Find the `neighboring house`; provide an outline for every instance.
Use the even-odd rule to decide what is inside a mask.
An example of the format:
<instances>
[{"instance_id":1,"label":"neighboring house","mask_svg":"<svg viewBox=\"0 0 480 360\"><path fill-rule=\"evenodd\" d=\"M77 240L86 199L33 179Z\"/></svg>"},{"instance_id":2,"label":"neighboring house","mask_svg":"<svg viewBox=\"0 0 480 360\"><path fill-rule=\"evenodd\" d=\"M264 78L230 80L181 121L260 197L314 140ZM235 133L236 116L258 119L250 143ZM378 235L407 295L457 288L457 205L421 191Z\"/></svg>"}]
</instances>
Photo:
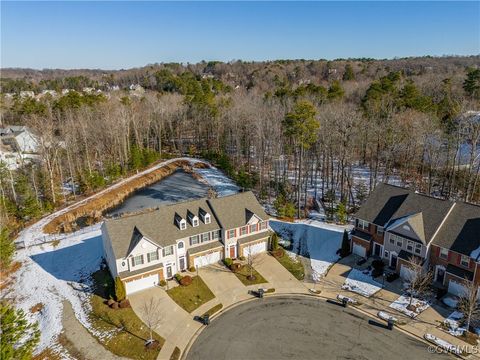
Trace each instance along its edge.
<instances>
[{"instance_id":1,"label":"neighboring house","mask_svg":"<svg viewBox=\"0 0 480 360\"><path fill-rule=\"evenodd\" d=\"M112 276L123 280L128 294L155 286L163 279L171 278L177 273L191 267L200 267L215 263L227 257L232 258L267 251L270 234L268 227L268 216L250 191L220 198L210 199L206 198L163 206L150 212L106 220L102 226L102 234L105 257Z\"/></svg>"},{"instance_id":2,"label":"neighboring house","mask_svg":"<svg viewBox=\"0 0 480 360\"><path fill-rule=\"evenodd\" d=\"M480 264L480 214L480 206L459 202L443 200L424 195L399 187L382 183L378 185L356 215L355 228L352 234L352 252L363 257L375 256L384 260L390 268L394 270L404 278L408 278L410 273L409 263L414 259L420 260L426 270L430 268L434 274L434 285L446 289L453 294L460 296L463 292L462 282L474 280L480 286L480 275L476 276L476 269Z\"/></svg>"},{"instance_id":3,"label":"neighboring house","mask_svg":"<svg viewBox=\"0 0 480 360\"><path fill-rule=\"evenodd\" d=\"M38 139L26 126L8 126L4 128L0 128L0 161L7 163L8 168L13 170L22 166L25 162L33 160L37 158L38 147Z\"/></svg>"}]
</instances>

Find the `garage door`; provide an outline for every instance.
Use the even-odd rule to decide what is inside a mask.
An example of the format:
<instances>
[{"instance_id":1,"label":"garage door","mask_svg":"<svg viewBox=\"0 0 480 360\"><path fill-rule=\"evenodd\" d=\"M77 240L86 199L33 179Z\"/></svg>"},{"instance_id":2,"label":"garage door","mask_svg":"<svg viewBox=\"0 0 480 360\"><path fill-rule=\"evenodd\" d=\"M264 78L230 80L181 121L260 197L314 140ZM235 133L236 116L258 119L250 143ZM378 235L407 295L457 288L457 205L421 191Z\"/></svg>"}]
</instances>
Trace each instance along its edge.
<instances>
[{"instance_id":1,"label":"garage door","mask_svg":"<svg viewBox=\"0 0 480 360\"><path fill-rule=\"evenodd\" d=\"M362 257L366 257L366 248L362 246L355 243L353 245L352 253Z\"/></svg>"},{"instance_id":2,"label":"garage door","mask_svg":"<svg viewBox=\"0 0 480 360\"><path fill-rule=\"evenodd\" d=\"M414 275L414 272L408 267L404 265L401 265L400 272L400 277L404 278L403 279L408 281L411 280Z\"/></svg>"},{"instance_id":3,"label":"garage door","mask_svg":"<svg viewBox=\"0 0 480 360\"><path fill-rule=\"evenodd\" d=\"M221 252L214 252L212 253L194 258L194 266L197 267L201 267L219 262L221 259Z\"/></svg>"},{"instance_id":4,"label":"garage door","mask_svg":"<svg viewBox=\"0 0 480 360\"><path fill-rule=\"evenodd\" d=\"M249 256L250 252L253 255L267 251L266 250L266 242L263 242L248 246L246 246L244 248L244 256Z\"/></svg>"},{"instance_id":5,"label":"garage door","mask_svg":"<svg viewBox=\"0 0 480 360\"><path fill-rule=\"evenodd\" d=\"M158 274L154 274L137 280L133 280L131 281L125 282L126 287L125 285L127 295L128 295L135 292L150 288L158 284L159 280Z\"/></svg>"},{"instance_id":6,"label":"garage door","mask_svg":"<svg viewBox=\"0 0 480 360\"><path fill-rule=\"evenodd\" d=\"M449 282L448 288L448 292L452 294L460 297L465 296L466 292L466 289L461 283L451 280Z\"/></svg>"}]
</instances>

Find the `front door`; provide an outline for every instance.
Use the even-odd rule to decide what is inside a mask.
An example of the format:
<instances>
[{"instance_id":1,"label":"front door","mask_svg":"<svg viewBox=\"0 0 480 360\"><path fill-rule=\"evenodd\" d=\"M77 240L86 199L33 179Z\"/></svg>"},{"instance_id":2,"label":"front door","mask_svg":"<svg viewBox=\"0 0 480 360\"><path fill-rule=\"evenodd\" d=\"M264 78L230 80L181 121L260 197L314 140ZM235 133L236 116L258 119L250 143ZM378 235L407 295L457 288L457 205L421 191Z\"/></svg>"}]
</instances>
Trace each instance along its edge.
<instances>
[{"instance_id":1,"label":"front door","mask_svg":"<svg viewBox=\"0 0 480 360\"><path fill-rule=\"evenodd\" d=\"M180 269L181 271L185 270L185 259L186 258L182 257L179 259L179 263Z\"/></svg>"},{"instance_id":2,"label":"front door","mask_svg":"<svg viewBox=\"0 0 480 360\"><path fill-rule=\"evenodd\" d=\"M230 258L232 258L232 259L236 257L235 254L236 256L235 251L235 246L231 246L230 249Z\"/></svg>"},{"instance_id":3,"label":"front door","mask_svg":"<svg viewBox=\"0 0 480 360\"><path fill-rule=\"evenodd\" d=\"M381 254L381 245L377 244L374 244L374 255L376 256L380 256Z\"/></svg>"},{"instance_id":4,"label":"front door","mask_svg":"<svg viewBox=\"0 0 480 360\"><path fill-rule=\"evenodd\" d=\"M167 274L167 278L171 278L173 276L172 272L172 268L170 265L166 267Z\"/></svg>"},{"instance_id":5,"label":"front door","mask_svg":"<svg viewBox=\"0 0 480 360\"><path fill-rule=\"evenodd\" d=\"M397 263L397 256L392 254L391 256L390 267L396 269Z\"/></svg>"},{"instance_id":6,"label":"front door","mask_svg":"<svg viewBox=\"0 0 480 360\"><path fill-rule=\"evenodd\" d=\"M442 284L444 283L445 271L442 267L437 267L436 280L438 282Z\"/></svg>"}]
</instances>

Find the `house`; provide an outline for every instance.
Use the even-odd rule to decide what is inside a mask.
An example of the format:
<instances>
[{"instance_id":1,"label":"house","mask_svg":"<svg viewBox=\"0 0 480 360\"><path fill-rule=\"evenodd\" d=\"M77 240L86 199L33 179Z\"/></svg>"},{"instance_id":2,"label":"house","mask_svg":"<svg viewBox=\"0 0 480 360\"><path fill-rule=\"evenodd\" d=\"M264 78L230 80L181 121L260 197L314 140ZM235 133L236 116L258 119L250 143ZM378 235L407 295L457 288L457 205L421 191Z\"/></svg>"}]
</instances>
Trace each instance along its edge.
<instances>
[{"instance_id":1,"label":"house","mask_svg":"<svg viewBox=\"0 0 480 360\"><path fill-rule=\"evenodd\" d=\"M209 199L205 198L163 206L150 212L106 220L102 226L102 235L105 258L113 278L118 277L124 282L127 294L155 286L162 280L172 278L176 273L192 267L200 267L216 263L225 258L234 258L267 251L270 234L268 226L268 216L250 191L220 198Z\"/></svg>"},{"instance_id":2,"label":"house","mask_svg":"<svg viewBox=\"0 0 480 360\"><path fill-rule=\"evenodd\" d=\"M0 161L6 163L9 169L16 169L26 162L31 161L37 158L38 146L38 139L34 133L28 128L24 126L12 126L14 125L0 128Z\"/></svg>"},{"instance_id":3,"label":"house","mask_svg":"<svg viewBox=\"0 0 480 360\"><path fill-rule=\"evenodd\" d=\"M381 183L374 189L365 203L356 215L351 247L353 253L363 257L374 256L383 259L387 265L402 277L408 279L411 269L410 263L415 260L419 261L425 269L431 269L434 275L434 285L443 288L456 295L462 295L464 281L473 281L480 286L480 275L476 279L476 269L480 264L480 213L480 206L466 203L444 200L421 194L399 187Z\"/></svg>"}]
</instances>

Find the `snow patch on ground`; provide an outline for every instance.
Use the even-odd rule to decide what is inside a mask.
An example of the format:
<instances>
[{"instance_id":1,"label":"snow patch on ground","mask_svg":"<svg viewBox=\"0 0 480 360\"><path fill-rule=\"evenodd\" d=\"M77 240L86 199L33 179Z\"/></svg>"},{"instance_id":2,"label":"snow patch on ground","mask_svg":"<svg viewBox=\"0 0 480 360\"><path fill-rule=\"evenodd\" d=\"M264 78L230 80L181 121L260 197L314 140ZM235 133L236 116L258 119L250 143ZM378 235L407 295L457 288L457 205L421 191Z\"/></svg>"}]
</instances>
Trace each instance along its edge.
<instances>
[{"instance_id":1,"label":"snow patch on ground","mask_svg":"<svg viewBox=\"0 0 480 360\"><path fill-rule=\"evenodd\" d=\"M460 323L464 316L462 312L454 311L444 320L444 324L447 326L448 330L449 333L454 336L461 336L466 330L466 328L462 327L460 327Z\"/></svg>"},{"instance_id":2,"label":"snow patch on ground","mask_svg":"<svg viewBox=\"0 0 480 360\"><path fill-rule=\"evenodd\" d=\"M379 311L377 315L378 315L378 317L386 321L391 320L395 323L398 323L398 319L391 314L388 313L383 311Z\"/></svg>"},{"instance_id":3,"label":"snow patch on ground","mask_svg":"<svg viewBox=\"0 0 480 360\"><path fill-rule=\"evenodd\" d=\"M211 168L205 169L195 168L194 171L204 179L208 185L209 185L216 191L218 196L225 196L234 194L239 192L240 188L229 178L220 170L212 166Z\"/></svg>"},{"instance_id":4,"label":"snow patch on ground","mask_svg":"<svg viewBox=\"0 0 480 360\"><path fill-rule=\"evenodd\" d=\"M24 310L30 321L38 321L41 334L40 342L37 351L41 351L54 344L57 337L62 330L63 301L67 300L71 303L76 317L83 325L96 335L92 329L88 318L89 306L89 298L91 291L91 274L100 268L103 252L100 224L96 224L81 233L73 233L68 236L56 246L51 243L19 250L14 260L22 262L22 266L15 274L15 281L8 296L15 298L16 306ZM42 310L33 314L29 310L38 303L44 304Z\"/></svg>"},{"instance_id":5,"label":"snow patch on ground","mask_svg":"<svg viewBox=\"0 0 480 360\"><path fill-rule=\"evenodd\" d=\"M352 269L349 274L345 282L342 287L342 289L351 291L359 294L366 297L370 297L377 292L382 289L382 285L373 279L370 274L365 274L360 271L356 269Z\"/></svg>"},{"instance_id":6,"label":"snow patch on ground","mask_svg":"<svg viewBox=\"0 0 480 360\"><path fill-rule=\"evenodd\" d=\"M407 308L410 302L410 297L406 295L402 295L389 306L398 311L403 313L412 318L416 317L418 315L429 307L431 305L426 301L420 300L414 297L411 304L415 307L415 311L412 311Z\"/></svg>"},{"instance_id":7,"label":"snow patch on ground","mask_svg":"<svg viewBox=\"0 0 480 360\"><path fill-rule=\"evenodd\" d=\"M458 354L460 355L461 353L460 349L456 346L446 341L436 337L433 335L428 333L424 335L425 339L439 346L444 349L453 353Z\"/></svg>"},{"instance_id":8,"label":"snow patch on ground","mask_svg":"<svg viewBox=\"0 0 480 360\"><path fill-rule=\"evenodd\" d=\"M304 220L293 223L285 222L277 220L269 220L270 227L283 238L292 241L292 252L310 257L311 267L313 271L313 277L315 281L320 280L327 272L331 265L341 258L337 255L337 251L341 246L343 232L346 227L334 225L312 220Z\"/></svg>"}]
</instances>

